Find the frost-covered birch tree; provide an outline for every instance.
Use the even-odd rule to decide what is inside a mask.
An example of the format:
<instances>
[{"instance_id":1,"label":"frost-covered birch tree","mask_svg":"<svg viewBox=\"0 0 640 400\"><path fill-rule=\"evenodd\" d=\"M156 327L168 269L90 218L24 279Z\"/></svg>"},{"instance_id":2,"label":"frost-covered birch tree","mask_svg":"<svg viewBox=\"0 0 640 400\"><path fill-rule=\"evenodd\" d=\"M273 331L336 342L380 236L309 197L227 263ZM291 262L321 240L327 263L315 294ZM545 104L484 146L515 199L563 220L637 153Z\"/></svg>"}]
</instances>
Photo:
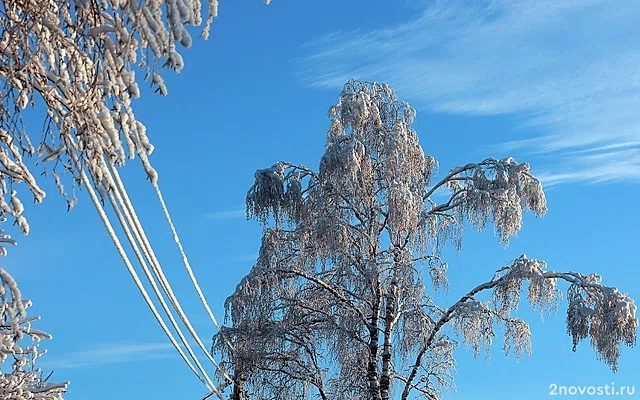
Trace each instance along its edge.
<instances>
[{"instance_id":1,"label":"frost-covered birch tree","mask_svg":"<svg viewBox=\"0 0 640 400\"><path fill-rule=\"evenodd\" d=\"M208 37L211 24L218 11L218 0L166 0L0 0L0 216L13 217L25 235L30 231L21 197L30 192L37 204L46 197L39 174L51 178L71 209L76 203L76 188L85 188L117 250L140 292L160 325L190 368L213 393L217 391L181 330L179 320L210 362L215 362L193 328L164 274L118 172L127 159L138 158L157 194L190 278L213 323L217 323L202 293L180 242L158 184L158 175L149 158L153 150L144 124L136 118L132 101L141 95L140 84L147 83L163 96L169 92L162 77L163 68L179 72L184 64L179 49L191 47L194 26L203 26L200 36ZM134 257L153 289L153 294L147 293L130 257ZM117 233L112 224L120 225L123 233ZM43 121L35 121L40 111ZM27 123L22 117L29 115Z\"/></svg>"},{"instance_id":2,"label":"frost-covered birch tree","mask_svg":"<svg viewBox=\"0 0 640 400\"><path fill-rule=\"evenodd\" d=\"M513 314L524 290L531 307L546 311L555 311L561 296L558 281L568 284L566 326L575 348L587 336L598 357L616 371L621 345L634 346L638 324L633 300L615 288L603 285L600 275L553 271L542 261L522 256L499 268L491 278L471 289L453 305L435 304L435 289L447 289L446 264L441 258L442 245L451 239L458 247L465 224L481 229L492 223L499 240L505 243L521 229L523 213L529 211L540 217L548 210L541 182L530 172L529 165L510 159L490 159L457 167L432 183L437 164L434 158L425 154L412 127L416 112L385 84L350 81L344 86L337 104L328 110L331 121L318 171L284 161L255 173L255 182L247 194L247 214L265 225L258 260L225 303L232 324L214 336L213 351L218 354L232 379L225 382L233 387L233 399L298 399L316 397L323 399L407 400L417 395L429 399L440 399L442 389L453 385L454 360L453 351L460 341L477 355L490 348L499 325L504 331L504 351L518 357L531 352L531 332L527 323Z\"/></svg>"},{"instance_id":3,"label":"frost-covered birch tree","mask_svg":"<svg viewBox=\"0 0 640 400\"><path fill-rule=\"evenodd\" d=\"M40 370L35 367L36 359L46 352L39 349L39 342L43 339L52 339L51 335L36 329L32 327L32 323L40 319L37 317L28 317L26 310L33 304L28 300L23 300L21 293L16 282L8 272L0 267L0 399L15 400L62 400L69 382L57 383L50 383ZM0 255L6 255L5 244L16 244L4 231L0 230Z\"/></svg>"}]
</instances>

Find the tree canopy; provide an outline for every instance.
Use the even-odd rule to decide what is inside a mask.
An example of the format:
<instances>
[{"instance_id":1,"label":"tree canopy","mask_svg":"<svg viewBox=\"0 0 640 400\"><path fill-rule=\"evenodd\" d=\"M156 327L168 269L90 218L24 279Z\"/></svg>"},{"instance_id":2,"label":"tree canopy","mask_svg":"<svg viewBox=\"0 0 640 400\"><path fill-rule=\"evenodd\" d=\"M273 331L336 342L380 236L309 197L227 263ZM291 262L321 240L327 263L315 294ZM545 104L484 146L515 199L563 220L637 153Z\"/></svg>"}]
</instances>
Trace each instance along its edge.
<instances>
[{"instance_id":1,"label":"tree canopy","mask_svg":"<svg viewBox=\"0 0 640 400\"><path fill-rule=\"evenodd\" d=\"M453 168L439 180L434 180L438 162L424 151L412 126L416 113L385 84L351 81L344 86L337 104L329 108L330 125L318 172L305 166L282 161L255 173L255 182L247 193L247 216L259 220L264 228L258 260L225 303L230 324L214 336L213 351L221 357L227 373L221 383L233 386L233 399L295 399L315 397L384 400L418 395L430 399L440 398L442 389L453 385L454 350L460 341L477 355L492 344L498 325L504 329L504 351L520 357L531 352L529 324L513 315L524 289L531 307L546 311L556 310L561 296L558 280L568 282L566 325L575 347L588 336L598 357L616 371L621 345L635 346L638 323L634 301L616 288L604 286L599 275L551 271L543 261L521 256L496 270L492 278L471 289L454 304L444 308L434 301L435 290L447 288L446 263L441 257L444 244L451 241L459 248L465 224L482 229L492 223L500 242L507 243L522 227L523 213L529 211L540 217L548 210L541 182L530 171L530 166L510 158L485 160Z\"/></svg>"}]
</instances>

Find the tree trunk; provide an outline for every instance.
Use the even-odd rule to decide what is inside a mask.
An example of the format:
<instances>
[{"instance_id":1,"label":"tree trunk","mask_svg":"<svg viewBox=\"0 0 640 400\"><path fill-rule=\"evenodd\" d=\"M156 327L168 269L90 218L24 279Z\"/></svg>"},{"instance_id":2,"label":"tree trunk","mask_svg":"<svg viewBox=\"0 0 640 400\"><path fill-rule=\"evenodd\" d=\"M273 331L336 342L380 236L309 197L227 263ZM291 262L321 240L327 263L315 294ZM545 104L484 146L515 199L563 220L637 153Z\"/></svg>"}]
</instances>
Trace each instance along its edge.
<instances>
[{"instance_id":1,"label":"tree trunk","mask_svg":"<svg viewBox=\"0 0 640 400\"><path fill-rule=\"evenodd\" d=\"M232 397L233 400L243 400L243 394L242 385L241 383L242 382L234 384L234 385Z\"/></svg>"},{"instance_id":2,"label":"tree trunk","mask_svg":"<svg viewBox=\"0 0 640 400\"><path fill-rule=\"evenodd\" d=\"M379 283L376 284L376 298L374 304L371 321L368 327L370 339L369 340L369 356L367 368L367 377L369 385L369 389L371 396L371 400L381 400L379 379L377 370L378 362L377 358L378 356L379 341L378 326L380 310L380 300L381 300Z\"/></svg>"},{"instance_id":3,"label":"tree trunk","mask_svg":"<svg viewBox=\"0 0 640 400\"><path fill-rule=\"evenodd\" d=\"M244 395L243 385L244 377L241 371L241 367L237 364L234 373L233 392L230 400L243 400L244 398L243 393Z\"/></svg>"},{"instance_id":4,"label":"tree trunk","mask_svg":"<svg viewBox=\"0 0 640 400\"><path fill-rule=\"evenodd\" d=\"M392 326L395 315L395 283L392 283L391 294L386 297L386 302L384 322L384 333L382 359L382 369L380 381L380 386L381 400L389 400L390 393L391 367L392 345Z\"/></svg>"}]
</instances>

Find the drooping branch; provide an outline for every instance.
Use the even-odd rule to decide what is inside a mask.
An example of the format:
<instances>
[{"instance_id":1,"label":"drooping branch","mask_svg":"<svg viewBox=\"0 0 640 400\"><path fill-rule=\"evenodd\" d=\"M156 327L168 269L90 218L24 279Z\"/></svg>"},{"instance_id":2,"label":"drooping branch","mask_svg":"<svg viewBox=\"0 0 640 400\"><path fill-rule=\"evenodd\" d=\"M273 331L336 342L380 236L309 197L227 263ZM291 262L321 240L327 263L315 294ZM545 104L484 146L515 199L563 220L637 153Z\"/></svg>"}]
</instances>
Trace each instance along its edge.
<instances>
[{"instance_id":1,"label":"drooping branch","mask_svg":"<svg viewBox=\"0 0 640 400\"><path fill-rule=\"evenodd\" d=\"M522 211L531 210L539 217L547 213L546 200L540 181L529 172L529 164L519 163L511 158L499 160L490 158L476 164L471 163L455 168L425 194L424 198L431 206L422 213L419 227L431 224L434 231L439 217L444 219L443 227L450 227L452 222L461 230L466 220L479 229L483 229L490 220L494 223L496 233L505 244L522 228ZM439 204L429 198L437 190L446 187L452 192L447 200Z\"/></svg>"},{"instance_id":2,"label":"drooping branch","mask_svg":"<svg viewBox=\"0 0 640 400\"><path fill-rule=\"evenodd\" d=\"M492 280L477 286L462 297L444 313L435 325L424 345L417 355L401 397L406 400L413 381L417 374L425 354L438 334L446 324L456 318L474 318L478 315L459 315L461 308L471 302L476 302L475 296L484 291L494 290L494 299L503 306L491 315L503 317L516 308L519 297L518 293L524 280L529 280L529 301L542 307L557 300L555 285L556 279L561 279L569 283L570 302L567 314L567 330L574 338L574 343L590 334L592 338L592 343L601 358L615 371L617 364L619 342L631 346L635 344L638 321L636 314L637 309L632 299L615 288L602 285L599 278L595 275L586 276L575 272L563 272L545 271L545 263L531 259L523 255L506 267L500 269L498 274ZM574 293L583 292L588 299ZM594 329L587 329L591 323ZM585 301L590 304L591 308L586 305Z\"/></svg>"}]
</instances>

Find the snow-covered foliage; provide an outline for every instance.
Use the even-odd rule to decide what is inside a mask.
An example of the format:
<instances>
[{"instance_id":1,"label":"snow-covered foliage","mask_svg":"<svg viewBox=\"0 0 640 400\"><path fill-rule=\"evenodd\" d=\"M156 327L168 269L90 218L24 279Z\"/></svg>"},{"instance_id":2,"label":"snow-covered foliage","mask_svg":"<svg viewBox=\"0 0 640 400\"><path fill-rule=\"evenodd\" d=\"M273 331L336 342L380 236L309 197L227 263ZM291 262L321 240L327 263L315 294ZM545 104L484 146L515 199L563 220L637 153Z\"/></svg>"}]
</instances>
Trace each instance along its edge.
<instances>
[{"instance_id":1,"label":"snow-covered foliage","mask_svg":"<svg viewBox=\"0 0 640 400\"><path fill-rule=\"evenodd\" d=\"M204 16L202 0L90 0L65 1L3 0L0 5L0 172L0 208L18 220L23 231L28 231L26 221L14 204L15 192L6 189L7 183L24 182L38 203L45 197L45 192L39 187L36 175L23 159L37 156L72 208L76 201L74 188L78 184L80 165L86 166L98 186L108 174L107 164L123 165L126 159L138 155L151 181L157 181L157 174L147 159L153 150L144 125L136 119L131 100L140 96L139 72L164 96L168 92L160 73L163 66L179 73L184 64L178 48L191 46L192 38L189 26L205 25L200 35L206 38L218 9L218 0L207 0L208 8ZM41 139L35 142L22 124L22 114L28 106L41 107L47 113ZM77 179L70 179L71 191L67 190L61 176L66 173Z\"/></svg>"},{"instance_id":2,"label":"snow-covered foliage","mask_svg":"<svg viewBox=\"0 0 640 400\"><path fill-rule=\"evenodd\" d=\"M37 317L28 317L26 311L31 305L30 300L23 300L21 293L15 281L8 272L0 268L0 399L13 400L60 400L70 382L58 383L48 383L40 370L35 367L36 359L46 352L39 349L39 342L43 339L52 339L51 335L38 330L32 327L32 323L40 319ZM0 231L0 243L15 244L4 232Z\"/></svg>"},{"instance_id":3,"label":"snow-covered foliage","mask_svg":"<svg viewBox=\"0 0 640 400\"><path fill-rule=\"evenodd\" d=\"M599 358L611 366L614 372L617 368L617 362L620 356L620 343L632 347L636 342L636 336L638 325L638 321L636 317L637 308L633 300L616 289L602 286L600 276L593 274L587 276L572 274L574 281L569 290L568 295L569 307L566 320L568 333L573 337L574 351L579 341L590 336L592 346L596 351Z\"/></svg>"},{"instance_id":4,"label":"snow-covered foliage","mask_svg":"<svg viewBox=\"0 0 640 400\"><path fill-rule=\"evenodd\" d=\"M512 315L520 302L520 294L526 285L528 303L542 312L554 311L559 303L558 278L570 283L567 326L576 343L589 335L598 355L615 370L620 344L635 345L637 325L636 308L631 298L587 275L548 271L544 262L522 256L496 272L492 279L476 287L449 308L437 307L422 274L427 270L434 290L446 288L446 264L440 257L441 246L450 238L458 246L465 222L480 229L492 222L500 241L505 243L521 229L523 213L528 210L541 217L547 210L541 183L531 173L528 165L510 159L489 159L455 168L432 185L438 162L425 153L412 126L416 112L384 84L350 81L345 85L337 104L328 111L331 122L319 171L282 161L258 172L247 196L247 215L262 222L264 230L258 261L225 303L231 324L214 337L213 349L221 358L232 379L224 382L233 385L233 399L260 399L341 398L378 400L414 398L415 394L429 399L440 398L442 389L452 386L455 363L452 352L458 338L477 355L493 343L497 324L504 328L504 351L518 357L531 352L531 332L526 322ZM449 191L444 201L436 202L434 194Z\"/></svg>"},{"instance_id":5,"label":"snow-covered foliage","mask_svg":"<svg viewBox=\"0 0 640 400\"><path fill-rule=\"evenodd\" d=\"M218 9L218 0L208 0L205 13L202 0L0 0L0 215L13 217L24 234L30 231L16 187L23 182L38 204L45 196L38 174L29 159L41 164L43 175L52 177L60 193L66 198L69 210L77 203L75 192L78 186L85 187L118 252L147 304L170 340L191 369L211 391L215 392L212 382L192 351L162 296L166 296L183 324L211 362L216 362L197 336L165 277L118 173L118 168L137 156L156 191L189 275L200 298L216 327L216 321L197 283L181 244L158 185L158 175L148 158L154 150L143 123L136 118L132 100L141 94L140 85L145 81L161 95L166 95L168 90L161 73L164 68L179 72L185 64L178 48L192 46L192 27L203 25L201 36L206 38ZM163 308L164 318L158 311L143 285L121 242L129 244ZM44 112L43 132L35 134L22 121L28 107ZM189 355L183 351L163 319L167 317ZM111 227L114 214L124 233L119 234ZM105 201L113 213L109 216L104 209Z\"/></svg>"}]
</instances>

